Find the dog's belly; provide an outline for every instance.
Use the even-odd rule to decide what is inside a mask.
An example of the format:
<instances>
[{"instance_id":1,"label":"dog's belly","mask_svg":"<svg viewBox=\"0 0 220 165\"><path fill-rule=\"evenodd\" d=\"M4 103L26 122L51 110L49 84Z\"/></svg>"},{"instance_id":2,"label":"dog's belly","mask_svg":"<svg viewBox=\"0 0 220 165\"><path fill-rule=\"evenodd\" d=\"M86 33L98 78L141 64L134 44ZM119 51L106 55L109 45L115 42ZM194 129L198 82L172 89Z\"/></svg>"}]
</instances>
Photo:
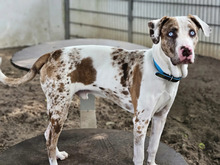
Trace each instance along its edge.
<instances>
[{"instance_id":1,"label":"dog's belly","mask_svg":"<svg viewBox=\"0 0 220 165\"><path fill-rule=\"evenodd\" d=\"M83 99L88 99L88 94L91 94L95 96L102 97L108 99L112 101L119 106L125 110L130 112L133 113L134 113L133 106L130 95L128 91L124 91L120 92L115 90L106 89L102 88L102 90L81 90L75 93Z\"/></svg>"}]
</instances>

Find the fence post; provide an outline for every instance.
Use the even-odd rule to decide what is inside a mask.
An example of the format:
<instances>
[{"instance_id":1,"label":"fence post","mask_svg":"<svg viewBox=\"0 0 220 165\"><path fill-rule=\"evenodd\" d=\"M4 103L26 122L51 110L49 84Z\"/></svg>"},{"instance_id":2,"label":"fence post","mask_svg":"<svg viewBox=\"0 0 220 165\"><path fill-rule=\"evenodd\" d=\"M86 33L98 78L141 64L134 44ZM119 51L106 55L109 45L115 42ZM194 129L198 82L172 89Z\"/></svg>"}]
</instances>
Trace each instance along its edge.
<instances>
[{"instance_id":1,"label":"fence post","mask_svg":"<svg viewBox=\"0 0 220 165\"><path fill-rule=\"evenodd\" d=\"M70 39L70 11L69 4L69 0L64 0L64 4L65 16L65 39Z\"/></svg>"},{"instance_id":2,"label":"fence post","mask_svg":"<svg viewBox=\"0 0 220 165\"><path fill-rule=\"evenodd\" d=\"M128 41L132 43L133 41L133 33L132 35L133 29L133 0L129 0L128 3Z\"/></svg>"}]
</instances>

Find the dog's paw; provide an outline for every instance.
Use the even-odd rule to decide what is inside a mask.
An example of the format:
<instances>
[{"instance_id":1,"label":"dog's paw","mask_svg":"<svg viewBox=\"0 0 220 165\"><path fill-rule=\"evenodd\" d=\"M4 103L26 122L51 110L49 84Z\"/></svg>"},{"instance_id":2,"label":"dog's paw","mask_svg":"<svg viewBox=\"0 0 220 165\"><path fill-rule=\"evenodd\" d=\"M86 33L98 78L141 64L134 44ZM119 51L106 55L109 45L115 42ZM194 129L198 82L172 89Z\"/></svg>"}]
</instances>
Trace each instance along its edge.
<instances>
[{"instance_id":1,"label":"dog's paw","mask_svg":"<svg viewBox=\"0 0 220 165\"><path fill-rule=\"evenodd\" d=\"M57 159L63 160L67 158L68 158L68 153L67 153L64 151L60 152L57 152L56 155Z\"/></svg>"}]
</instances>

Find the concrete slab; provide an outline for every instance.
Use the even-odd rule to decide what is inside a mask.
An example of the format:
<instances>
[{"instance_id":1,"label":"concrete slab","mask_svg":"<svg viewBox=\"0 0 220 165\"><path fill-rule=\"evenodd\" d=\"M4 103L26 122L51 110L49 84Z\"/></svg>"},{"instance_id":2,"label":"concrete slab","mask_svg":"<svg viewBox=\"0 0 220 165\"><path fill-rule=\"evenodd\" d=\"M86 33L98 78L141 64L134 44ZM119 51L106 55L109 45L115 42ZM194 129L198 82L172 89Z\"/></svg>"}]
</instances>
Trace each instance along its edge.
<instances>
[{"instance_id":1,"label":"concrete slab","mask_svg":"<svg viewBox=\"0 0 220 165\"><path fill-rule=\"evenodd\" d=\"M95 110L80 110L80 127L83 128L97 128L96 112ZM82 104L81 102L80 104Z\"/></svg>"},{"instance_id":2,"label":"concrete slab","mask_svg":"<svg viewBox=\"0 0 220 165\"><path fill-rule=\"evenodd\" d=\"M59 148L61 151L64 150L69 153L69 158L62 161L58 161L59 165L113 165L117 164L122 165L132 165L133 145L133 136L131 132L116 130L92 129L75 129L63 131L60 137L59 144ZM38 136L20 143L10 148L4 152L0 156L0 165L48 165L47 153L46 151L45 140L43 135ZM159 165L187 165L186 161L185 161L181 155L166 145L160 142L160 145L157 156L156 161ZM147 148L149 139L147 137L146 142L146 146ZM146 158L148 153L145 153Z\"/></svg>"},{"instance_id":3,"label":"concrete slab","mask_svg":"<svg viewBox=\"0 0 220 165\"><path fill-rule=\"evenodd\" d=\"M135 49L148 49L147 47L131 43L127 42L113 40L101 39L72 39L70 40L64 40L49 42L25 48L20 51L15 53L12 58L11 61L15 66L22 69L29 70L37 59L41 56L49 52L59 49L63 47L71 46L84 45L105 45L109 46L118 47L130 50Z\"/></svg>"}]
</instances>

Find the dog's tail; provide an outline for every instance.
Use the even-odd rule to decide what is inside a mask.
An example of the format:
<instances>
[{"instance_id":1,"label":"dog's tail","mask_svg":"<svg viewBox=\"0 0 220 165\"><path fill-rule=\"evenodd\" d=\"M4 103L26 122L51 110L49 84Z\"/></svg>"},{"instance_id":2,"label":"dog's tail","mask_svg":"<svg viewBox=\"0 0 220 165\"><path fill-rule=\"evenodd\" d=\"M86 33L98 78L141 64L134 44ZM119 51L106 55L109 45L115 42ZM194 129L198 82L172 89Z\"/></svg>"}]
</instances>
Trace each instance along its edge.
<instances>
[{"instance_id":1,"label":"dog's tail","mask_svg":"<svg viewBox=\"0 0 220 165\"><path fill-rule=\"evenodd\" d=\"M17 86L21 84L25 83L33 79L43 66L48 60L50 56L49 52L48 54L46 54L42 56L34 63L32 67L27 74L26 73L23 77L19 78L10 78L5 75L2 71L0 68L0 82L1 82L6 85L13 86ZM2 59L0 56L0 64L1 66Z\"/></svg>"}]
</instances>

